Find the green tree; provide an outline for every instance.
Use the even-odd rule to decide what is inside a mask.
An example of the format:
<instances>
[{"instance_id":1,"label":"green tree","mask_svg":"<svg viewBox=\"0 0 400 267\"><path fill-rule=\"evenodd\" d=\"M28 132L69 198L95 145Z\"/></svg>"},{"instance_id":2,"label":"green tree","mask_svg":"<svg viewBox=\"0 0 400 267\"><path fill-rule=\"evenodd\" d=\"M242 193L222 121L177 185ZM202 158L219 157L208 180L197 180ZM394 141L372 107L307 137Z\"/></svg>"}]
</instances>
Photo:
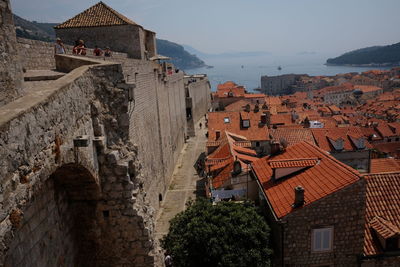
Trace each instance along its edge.
<instances>
[{"instance_id":1,"label":"green tree","mask_svg":"<svg viewBox=\"0 0 400 267\"><path fill-rule=\"evenodd\" d=\"M272 252L269 248L269 228L263 217L258 214L255 207L249 203L220 202L215 206L206 200L199 200L193 203L190 203L185 211L180 213L172 219L169 232L161 242L163 247L172 257L174 266L178 267L183 266L205 266L209 267L216 266L270 266L270 256Z\"/></svg>"}]
</instances>

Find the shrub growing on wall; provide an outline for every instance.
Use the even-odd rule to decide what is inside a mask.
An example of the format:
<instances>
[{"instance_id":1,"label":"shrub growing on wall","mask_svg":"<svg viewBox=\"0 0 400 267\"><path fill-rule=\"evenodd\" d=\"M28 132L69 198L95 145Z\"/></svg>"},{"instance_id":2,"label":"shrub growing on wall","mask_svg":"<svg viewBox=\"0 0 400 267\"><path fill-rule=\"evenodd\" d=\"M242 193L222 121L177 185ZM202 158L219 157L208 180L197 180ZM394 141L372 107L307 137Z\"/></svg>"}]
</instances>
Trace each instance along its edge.
<instances>
[{"instance_id":1,"label":"shrub growing on wall","mask_svg":"<svg viewBox=\"0 0 400 267\"><path fill-rule=\"evenodd\" d=\"M269 244L269 228L264 219L257 212L254 206L248 203L221 202L214 206L206 200L198 200L197 202L189 204L188 208L172 219L169 232L161 242L163 247L172 257L174 266L269 266L271 251L268 246Z\"/></svg>"}]
</instances>

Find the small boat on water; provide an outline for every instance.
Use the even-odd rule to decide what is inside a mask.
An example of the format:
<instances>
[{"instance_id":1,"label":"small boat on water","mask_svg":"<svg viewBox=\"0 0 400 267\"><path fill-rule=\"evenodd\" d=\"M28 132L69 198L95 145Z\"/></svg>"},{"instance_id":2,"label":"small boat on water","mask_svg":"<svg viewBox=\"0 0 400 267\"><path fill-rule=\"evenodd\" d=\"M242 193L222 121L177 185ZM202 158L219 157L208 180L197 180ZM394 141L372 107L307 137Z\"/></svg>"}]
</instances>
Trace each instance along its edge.
<instances>
[{"instance_id":1,"label":"small boat on water","mask_svg":"<svg viewBox=\"0 0 400 267\"><path fill-rule=\"evenodd\" d=\"M279 67L277 68L279 71L283 69L282 68L281 66L277 66Z\"/></svg>"},{"instance_id":2,"label":"small boat on water","mask_svg":"<svg viewBox=\"0 0 400 267\"><path fill-rule=\"evenodd\" d=\"M213 66L208 66L210 65L206 66L206 69L211 69L215 67Z\"/></svg>"},{"instance_id":3,"label":"small boat on water","mask_svg":"<svg viewBox=\"0 0 400 267\"><path fill-rule=\"evenodd\" d=\"M241 65L242 70L244 67L244 65Z\"/></svg>"}]
</instances>

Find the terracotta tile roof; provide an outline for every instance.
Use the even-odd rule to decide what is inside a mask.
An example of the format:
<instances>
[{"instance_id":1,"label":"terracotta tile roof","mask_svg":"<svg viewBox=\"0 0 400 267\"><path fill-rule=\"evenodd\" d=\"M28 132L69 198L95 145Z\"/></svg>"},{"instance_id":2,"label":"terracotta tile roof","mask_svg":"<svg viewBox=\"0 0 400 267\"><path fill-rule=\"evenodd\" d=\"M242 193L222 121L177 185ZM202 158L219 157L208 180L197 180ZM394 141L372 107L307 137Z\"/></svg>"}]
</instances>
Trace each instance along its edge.
<instances>
[{"instance_id":1,"label":"terracotta tile roof","mask_svg":"<svg viewBox=\"0 0 400 267\"><path fill-rule=\"evenodd\" d=\"M399 153L400 155L400 142L394 142L396 143L391 142L389 143L375 143L371 145L377 150L384 153L393 154Z\"/></svg>"},{"instance_id":2,"label":"terracotta tile roof","mask_svg":"<svg viewBox=\"0 0 400 267\"><path fill-rule=\"evenodd\" d=\"M376 129L381 136L384 137L394 137L400 135L400 133L393 132L389 126L387 125L389 124L384 124L380 123L376 128Z\"/></svg>"},{"instance_id":3,"label":"terracotta tile roof","mask_svg":"<svg viewBox=\"0 0 400 267\"><path fill-rule=\"evenodd\" d=\"M55 29L77 28L84 27L100 27L105 26L128 25L139 25L134 22L116 11L102 2L100 2L89 8L63 23L56 26Z\"/></svg>"},{"instance_id":4,"label":"terracotta tile roof","mask_svg":"<svg viewBox=\"0 0 400 267\"><path fill-rule=\"evenodd\" d=\"M394 173L373 174L365 175L366 185L366 217L364 245L364 253L367 255L377 255L382 253L382 249L378 239L374 237L371 223L376 224L376 217L382 218L381 224L385 224L385 226L381 225L380 227L386 228L386 230L382 229L381 231L392 231L396 231L400 226L400 172L392 172Z\"/></svg>"},{"instance_id":5,"label":"terracotta tile roof","mask_svg":"<svg viewBox=\"0 0 400 267\"><path fill-rule=\"evenodd\" d=\"M218 163L211 166L210 166L209 170L212 171L213 171L226 167L228 165L233 162L233 157L232 159L231 157L227 159L219 162Z\"/></svg>"},{"instance_id":6,"label":"terracotta tile roof","mask_svg":"<svg viewBox=\"0 0 400 267\"><path fill-rule=\"evenodd\" d=\"M233 148L234 150L240 153L245 154L252 156L257 156L257 154L254 150L246 148L240 146L236 146L236 142L235 141Z\"/></svg>"},{"instance_id":7,"label":"terracotta tile roof","mask_svg":"<svg viewBox=\"0 0 400 267\"><path fill-rule=\"evenodd\" d=\"M247 147L247 148L251 147L251 141L235 141L234 144L235 146L242 147Z\"/></svg>"},{"instance_id":8,"label":"terracotta tile roof","mask_svg":"<svg viewBox=\"0 0 400 267\"><path fill-rule=\"evenodd\" d=\"M265 98L266 95L264 94L244 94L244 97L247 98Z\"/></svg>"},{"instance_id":9,"label":"terracotta tile roof","mask_svg":"<svg viewBox=\"0 0 400 267\"><path fill-rule=\"evenodd\" d=\"M225 107L225 111L243 111L246 105L250 105L251 110L254 110L255 104L251 103L251 101L249 100L242 99L230 104Z\"/></svg>"},{"instance_id":10,"label":"terracotta tile roof","mask_svg":"<svg viewBox=\"0 0 400 267\"><path fill-rule=\"evenodd\" d=\"M383 90L382 88L376 86L366 85L355 85L354 88L356 89L360 89L363 93L367 93L376 91Z\"/></svg>"},{"instance_id":11,"label":"terracotta tile roof","mask_svg":"<svg viewBox=\"0 0 400 267\"><path fill-rule=\"evenodd\" d=\"M278 97L269 96L265 98L265 100L268 106L269 105L281 105L282 103L281 99Z\"/></svg>"},{"instance_id":12,"label":"terracotta tile roof","mask_svg":"<svg viewBox=\"0 0 400 267\"><path fill-rule=\"evenodd\" d=\"M208 140L211 141L216 141L216 132L219 131L221 136L222 136L223 131L228 131L234 134L240 135L244 137L248 141L265 141L269 140L269 132L267 126L265 125L260 126L259 123L261 119L262 112L256 112L250 111L248 115L250 119L250 128L245 128L241 127L240 112L212 112L208 113L208 131L209 135ZM229 122L223 121L226 117Z\"/></svg>"},{"instance_id":13,"label":"terracotta tile roof","mask_svg":"<svg viewBox=\"0 0 400 267\"><path fill-rule=\"evenodd\" d=\"M221 188L224 184L230 180L234 165L234 161L238 160L241 165L243 170L247 172L247 164L253 162L257 160L257 154L254 150L234 145L236 144L235 138L245 138L226 131L221 138L221 144L214 152L207 156L206 161L206 171L210 172L213 176L212 181L212 186L215 188Z\"/></svg>"},{"instance_id":14,"label":"terracotta tile roof","mask_svg":"<svg viewBox=\"0 0 400 267\"><path fill-rule=\"evenodd\" d=\"M300 142L305 141L309 142L315 145L315 143L314 138L310 129L305 129L303 128L299 129L283 128L280 128L276 129L270 129L270 134L273 140L279 141L283 138L287 141L288 145L292 145Z\"/></svg>"},{"instance_id":15,"label":"terracotta tile roof","mask_svg":"<svg viewBox=\"0 0 400 267\"><path fill-rule=\"evenodd\" d=\"M224 168L218 174L212 178L212 184L214 188L218 188L222 187L224 183L228 181L231 177L231 173L233 169L234 164L233 161Z\"/></svg>"},{"instance_id":16,"label":"terracotta tile roof","mask_svg":"<svg viewBox=\"0 0 400 267\"><path fill-rule=\"evenodd\" d=\"M354 86L350 83L344 83L342 84L337 86L333 86L325 87L315 92L319 95L323 95L333 93L338 93L343 92L350 91L354 89Z\"/></svg>"},{"instance_id":17,"label":"terracotta tile roof","mask_svg":"<svg viewBox=\"0 0 400 267\"><path fill-rule=\"evenodd\" d=\"M329 139L336 141L341 138L344 141L343 146L343 151L352 151L358 149L354 143L352 137L356 139L364 138L364 143L366 149L372 148L372 146L365 137L363 133L359 127L344 127L340 128L331 128L315 129L311 129L313 135L316 143L319 147L326 151L335 151L335 149L331 143Z\"/></svg>"},{"instance_id":18,"label":"terracotta tile roof","mask_svg":"<svg viewBox=\"0 0 400 267\"><path fill-rule=\"evenodd\" d=\"M305 190L305 206L312 204L313 202L333 193L359 180L361 175L358 172L337 160L324 151L317 147L306 142L303 142L287 147L285 151L277 155L260 159L252 164L253 171L262 186L275 214L279 218L283 217L294 210L292 206L294 199L294 187L301 185ZM279 179L275 181L271 180L273 172L269 162L271 160L286 160L289 159L319 159L318 163L311 167L306 168L288 177Z\"/></svg>"},{"instance_id":19,"label":"terracotta tile roof","mask_svg":"<svg viewBox=\"0 0 400 267\"><path fill-rule=\"evenodd\" d=\"M270 120L270 124L273 125L278 125L280 124L285 125L289 125L293 124L292 119L292 115L290 114L272 114Z\"/></svg>"},{"instance_id":20,"label":"terracotta tile roof","mask_svg":"<svg viewBox=\"0 0 400 267\"><path fill-rule=\"evenodd\" d=\"M308 167L316 165L318 163L319 159L315 158L311 158L307 159L287 159L273 160L269 160L268 162L272 169L279 168L285 168L304 167Z\"/></svg>"},{"instance_id":21,"label":"terracotta tile roof","mask_svg":"<svg viewBox=\"0 0 400 267\"><path fill-rule=\"evenodd\" d=\"M393 158L377 158L375 159L371 159L370 173L380 173L389 172L400 171L400 161Z\"/></svg>"},{"instance_id":22,"label":"terracotta tile roof","mask_svg":"<svg viewBox=\"0 0 400 267\"><path fill-rule=\"evenodd\" d=\"M382 237L385 239L390 238L392 237L400 234L400 230L399 228L388 221L378 216L376 216L369 222L369 226L374 230Z\"/></svg>"},{"instance_id":23,"label":"terracotta tile roof","mask_svg":"<svg viewBox=\"0 0 400 267\"><path fill-rule=\"evenodd\" d=\"M217 90L224 89L229 89L237 87L238 85L232 81L228 81L222 84L218 84L217 89Z\"/></svg>"}]
</instances>

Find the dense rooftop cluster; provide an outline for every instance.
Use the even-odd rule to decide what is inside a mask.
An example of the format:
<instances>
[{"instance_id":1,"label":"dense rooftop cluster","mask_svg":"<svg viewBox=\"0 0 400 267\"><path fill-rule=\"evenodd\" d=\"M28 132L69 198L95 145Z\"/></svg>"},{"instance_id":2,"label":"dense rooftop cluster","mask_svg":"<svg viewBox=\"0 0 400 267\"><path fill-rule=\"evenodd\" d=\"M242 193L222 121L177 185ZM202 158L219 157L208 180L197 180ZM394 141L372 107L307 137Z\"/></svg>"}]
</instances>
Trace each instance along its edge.
<instances>
[{"instance_id":1,"label":"dense rooftop cluster","mask_svg":"<svg viewBox=\"0 0 400 267\"><path fill-rule=\"evenodd\" d=\"M332 77L311 77L306 75L296 80L296 92L290 95L272 96L248 93L245 88L230 81L219 85L213 96L213 111L208 113L207 154L205 164L208 180L207 193L214 201L251 199L266 209L268 220L273 229L281 229L274 235L282 235L284 239L274 244L277 257L274 262L281 264L299 263L301 258L308 264L328 264L352 266L360 261L377 266L400 264L400 240L400 200L399 196L400 163L400 67L385 71L368 71L360 74L354 73L343 74ZM338 256L334 253L344 254L347 246L347 256ZM302 220L301 227L295 227ZM299 256L295 261L293 253ZM329 252L321 255L317 252Z\"/></svg>"}]
</instances>

